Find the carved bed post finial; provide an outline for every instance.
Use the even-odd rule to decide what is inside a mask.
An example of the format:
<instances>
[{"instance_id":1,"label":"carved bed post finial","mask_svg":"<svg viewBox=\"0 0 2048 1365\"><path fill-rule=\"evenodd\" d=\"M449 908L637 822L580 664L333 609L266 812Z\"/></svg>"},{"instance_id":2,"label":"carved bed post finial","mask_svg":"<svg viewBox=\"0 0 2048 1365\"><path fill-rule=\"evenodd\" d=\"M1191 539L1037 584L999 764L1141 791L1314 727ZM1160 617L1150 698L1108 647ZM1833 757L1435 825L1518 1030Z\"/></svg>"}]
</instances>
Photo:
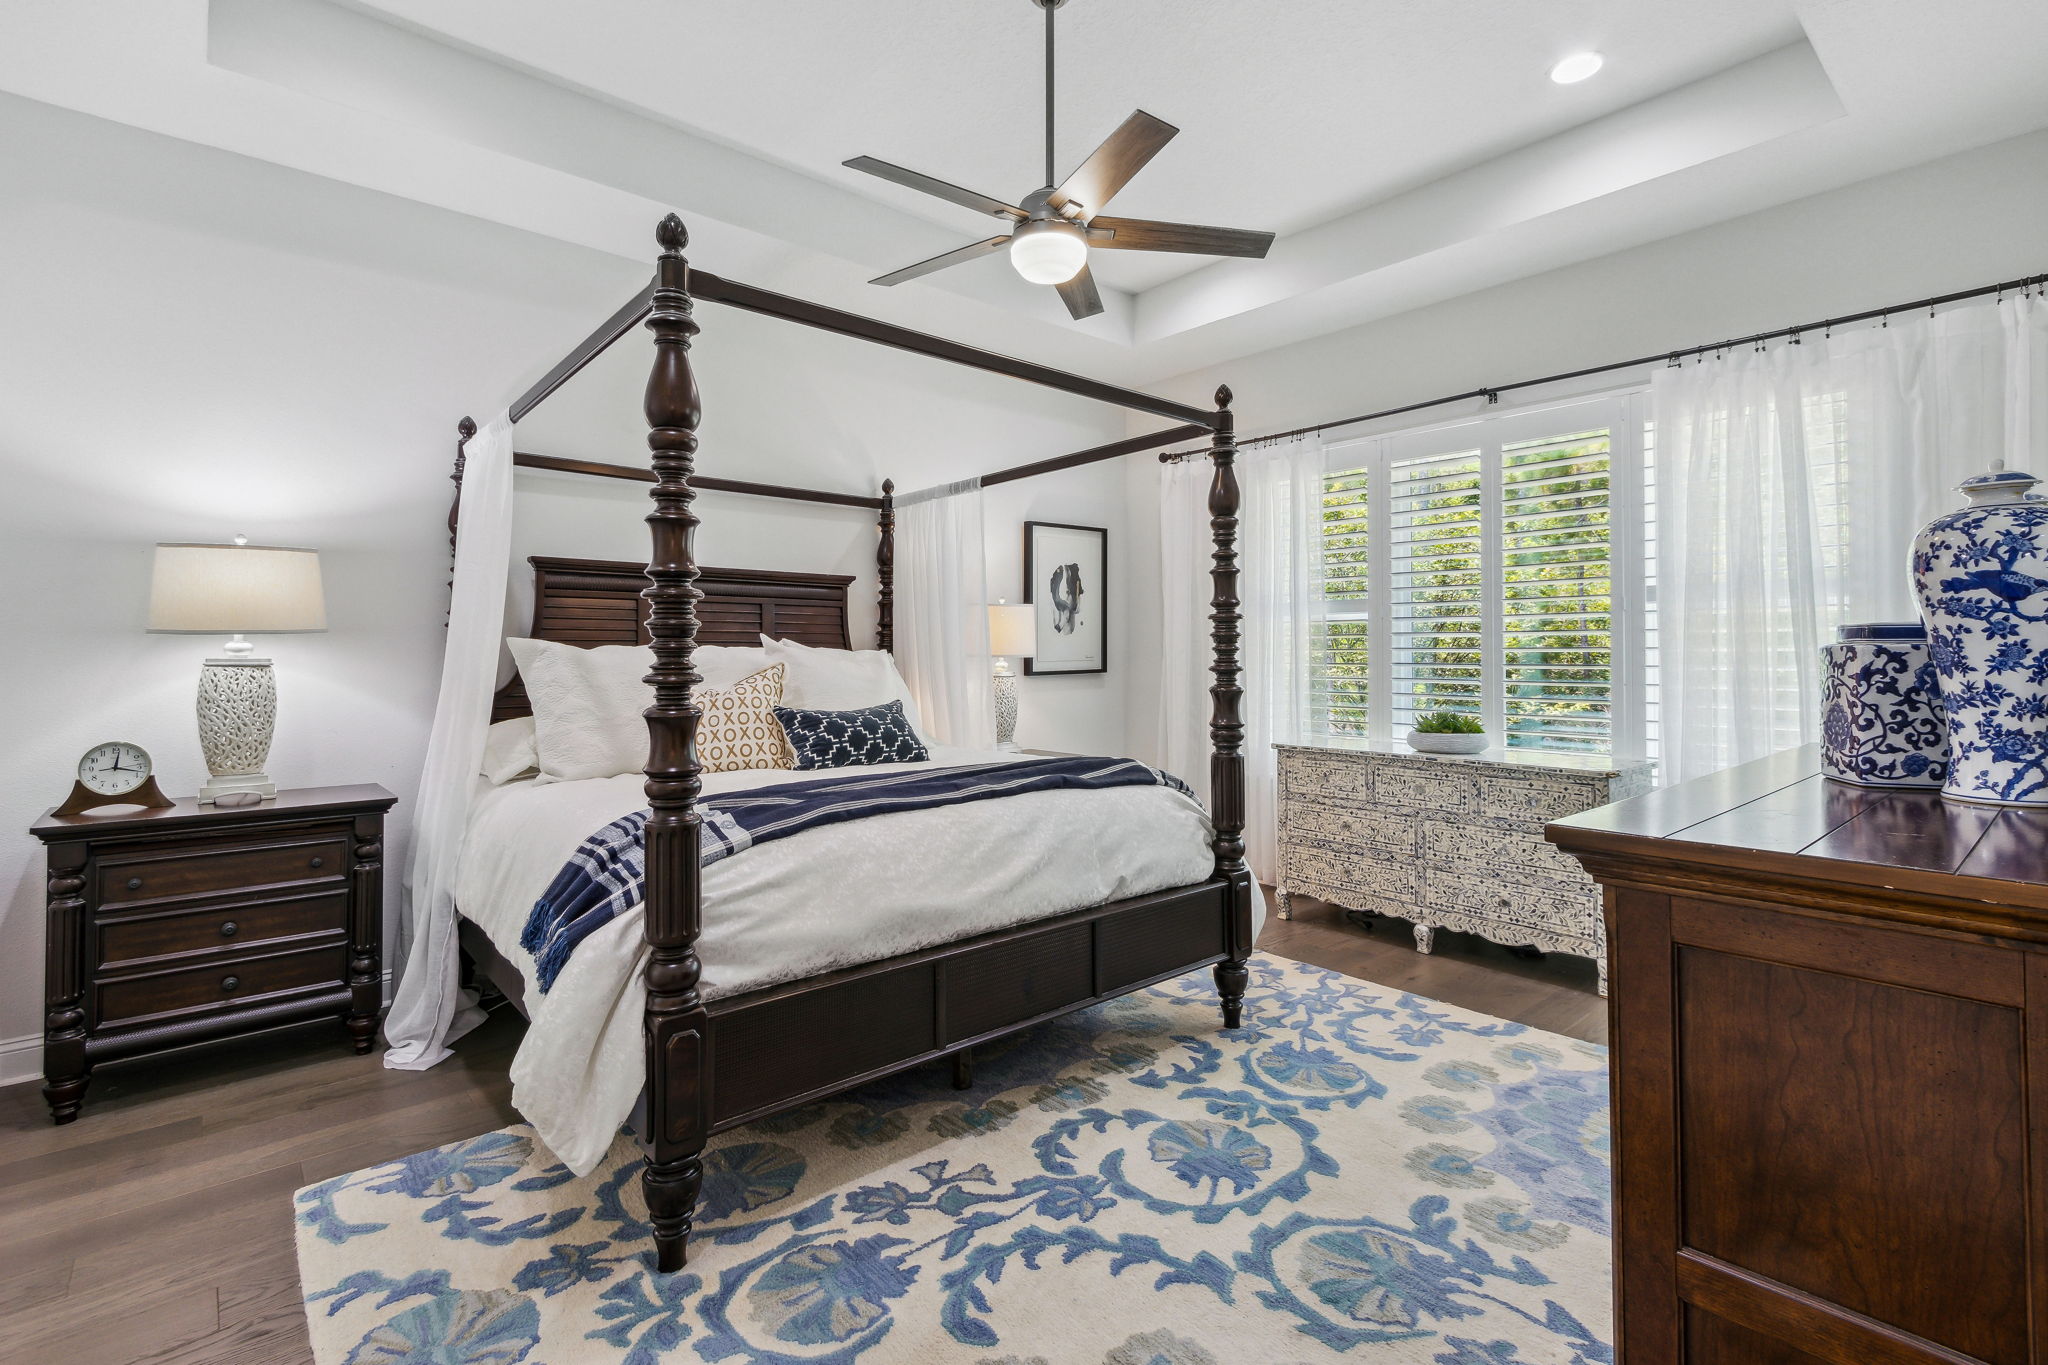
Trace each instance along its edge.
<instances>
[{"instance_id":1,"label":"carved bed post finial","mask_svg":"<svg viewBox=\"0 0 2048 1365\"><path fill-rule=\"evenodd\" d=\"M447 521L451 551L451 575L448 585L451 592L451 600L448 611L452 613L453 567L457 543L462 484L465 470L467 441L475 435L478 428L472 418L466 415L458 422L458 445L451 480L455 487Z\"/></svg>"},{"instance_id":2,"label":"carved bed post finial","mask_svg":"<svg viewBox=\"0 0 2048 1365\"><path fill-rule=\"evenodd\" d=\"M456 488L448 516L448 525L452 555L456 542L462 485L466 460L466 442L475 435L478 427L471 417L465 415L458 423L459 440L451 480Z\"/></svg>"},{"instance_id":3,"label":"carved bed post finial","mask_svg":"<svg viewBox=\"0 0 2048 1365\"><path fill-rule=\"evenodd\" d=\"M661 246L647 326L654 336L654 357L644 401L653 473L647 600L653 700L646 712L650 744L645 787L650 812L645 829L645 938L649 946L643 1026L647 1083L647 1162L641 1178L662 1273L682 1268L702 1174L700 1156L708 1131L704 1085L706 1017L698 992L701 967L693 949L700 931L700 777L695 737L700 713L691 689L702 680L692 669L697 599L692 477L701 409L689 358L690 338L697 333L682 250L688 237L680 218L670 213L655 234Z\"/></svg>"},{"instance_id":4,"label":"carved bed post finial","mask_svg":"<svg viewBox=\"0 0 2048 1365\"><path fill-rule=\"evenodd\" d=\"M1215 390L1217 413L1209 452L1214 473L1208 500L1214 546L1212 576L1211 797L1216 875L1230 884L1230 955L1214 969L1226 1028L1240 1027L1243 997L1250 977L1245 962L1251 950L1251 877L1244 861L1246 786L1240 650L1242 616L1237 545L1241 491L1235 472L1234 414L1229 410L1233 395L1226 385Z\"/></svg>"},{"instance_id":5,"label":"carved bed post finial","mask_svg":"<svg viewBox=\"0 0 2048 1365\"><path fill-rule=\"evenodd\" d=\"M878 580L879 584L877 637L879 650L893 652L894 634L893 621L895 534L896 517L893 499L894 484L892 479L884 479L882 486L882 503L879 513L879 539L877 553Z\"/></svg>"}]
</instances>

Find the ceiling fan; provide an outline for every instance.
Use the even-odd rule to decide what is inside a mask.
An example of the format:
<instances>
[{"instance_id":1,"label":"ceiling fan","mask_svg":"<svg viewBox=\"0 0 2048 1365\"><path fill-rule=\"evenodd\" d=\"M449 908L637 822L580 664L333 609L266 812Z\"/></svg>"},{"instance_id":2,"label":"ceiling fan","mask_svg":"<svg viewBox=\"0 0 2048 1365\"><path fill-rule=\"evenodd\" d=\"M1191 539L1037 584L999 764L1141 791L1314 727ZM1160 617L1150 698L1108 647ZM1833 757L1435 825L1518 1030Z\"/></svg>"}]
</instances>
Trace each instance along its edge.
<instances>
[{"instance_id":1,"label":"ceiling fan","mask_svg":"<svg viewBox=\"0 0 2048 1365\"><path fill-rule=\"evenodd\" d=\"M1007 248L1014 268L1029 282L1055 285L1073 318L1082 319L1102 312L1102 303L1088 266L1088 247L1262 258L1274 240L1274 233L1105 216L1100 210L1179 132L1177 128L1141 110L1134 112L1065 181L1054 182L1054 15L1065 0L1029 0L1045 11L1046 91L1045 106L1046 184L1011 204L872 157L854 157L843 165L1008 221L1011 230L878 277L869 283L889 287Z\"/></svg>"}]
</instances>

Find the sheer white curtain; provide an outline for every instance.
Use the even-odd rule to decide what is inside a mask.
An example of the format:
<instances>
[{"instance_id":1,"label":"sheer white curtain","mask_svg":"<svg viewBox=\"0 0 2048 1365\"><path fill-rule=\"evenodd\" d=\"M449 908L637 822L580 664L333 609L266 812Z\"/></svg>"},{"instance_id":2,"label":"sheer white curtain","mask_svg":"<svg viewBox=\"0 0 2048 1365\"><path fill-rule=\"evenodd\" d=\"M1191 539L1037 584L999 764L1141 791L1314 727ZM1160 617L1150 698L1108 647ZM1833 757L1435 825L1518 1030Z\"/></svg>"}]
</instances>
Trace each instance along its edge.
<instances>
[{"instance_id":1,"label":"sheer white curtain","mask_svg":"<svg viewBox=\"0 0 2048 1365\"><path fill-rule=\"evenodd\" d=\"M1890 324L1657 370L1652 387L1659 500L1659 612L1663 779L1675 782L1812 740L1817 736L1819 650L1845 622L1917 619L1906 568L1911 537L1926 520L1959 504L1953 485L2001 458L2020 468L2048 466L2048 428L2038 415L2048 401L2048 302L2017 298L1891 320Z\"/></svg>"},{"instance_id":2,"label":"sheer white curtain","mask_svg":"<svg viewBox=\"0 0 2048 1365\"><path fill-rule=\"evenodd\" d=\"M1191 458L1160 466L1159 508L1161 649L1160 686L1150 750L1155 765L1185 780L1206 803L1209 784L1209 668L1212 657L1208 623L1212 542L1207 501L1211 472L1207 459Z\"/></svg>"},{"instance_id":3,"label":"sheer white curtain","mask_svg":"<svg viewBox=\"0 0 2048 1365\"><path fill-rule=\"evenodd\" d=\"M918 701L926 728L943 744L989 750L995 743L992 668L988 635L982 491L978 479L908 495L898 500L895 653L897 663Z\"/></svg>"},{"instance_id":4,"label":"sheer white curtain","mask_svg":"<svg viewBox=\"0 0 2048 1365\"><path fill-rule=\"evenodd\" d=\"M403 963L385 1025L387 1068L421 1070L450 1056L446 1044L479 1023L484 1015L459 988L459 957L453 890L471 802L479 777L503 636L513 511L512 423L501 413L465 443L459 531L440 688L418 794L413 806L413 850L404 882L397 957Z\"/></svg>"},{"instance_id":5,"label":"sheer white curtain","mask_svg":"<svg viewBox=\"0 0 2048 1365\"><path fill-rule=\"evenodd\" d=\"M1270 884L1277 879L1277 770L1274 744L1299 742L1308 735L1311 662L1326 620L1321 535L1325 450L1320 436L1309 436L1242 452L1238 466L1243 487L1241 596L1243 600L1247 789L1247 860L1257 877Z\"/></svg>"},{"instance_id":6,"label":"sheer white curtain","mask_svg":"<svg viewBox=\"0 0 2048 1365\"><path fill-rule=\"evenodd\" d=\"M1277 776L1273 744L1300 740L1306 733L1310 652L1324 617L1320 536L1324 451L1320 439L1308 438L1240 452L1237 468L1244 495L1240 519L1240 595L1244 604L1243 673L1247 791L1247 860L1256 876L1270 884L1277 874ZM1160 502L1163 664L1154 751L1165 766L1205 793L1208 773L1211 645L1209 620L1213 542L1207 500L1213 473L1207 460L1192 459L1163 467Z\"/></svg>"}]
</instances>

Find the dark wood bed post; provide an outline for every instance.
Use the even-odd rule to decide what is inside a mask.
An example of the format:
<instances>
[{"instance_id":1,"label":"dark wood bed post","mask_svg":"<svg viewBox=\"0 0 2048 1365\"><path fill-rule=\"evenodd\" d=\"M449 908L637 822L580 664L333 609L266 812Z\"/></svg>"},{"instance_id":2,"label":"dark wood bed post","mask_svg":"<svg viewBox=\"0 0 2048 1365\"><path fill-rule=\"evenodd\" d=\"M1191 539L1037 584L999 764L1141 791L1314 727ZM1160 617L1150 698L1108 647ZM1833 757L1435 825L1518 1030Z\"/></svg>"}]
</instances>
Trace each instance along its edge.
<instances>
[{"instance_id":1,"label":"dark wood bed post","mask_svg":"<svg viewBox=\"0 0 2048 1365\"><path fill-rule=\"evenodd\" d=\"M1228 957L1213 968L1226 1028L1240 1028L1243 1000L1249 979L1246 961L1251 951L1251 912L1252 880L1244 858L1246 779L1244 763L1240 645L1242 620L1237 543L1241 491L1234 469L1236 450L1231 390L1225 385L1216 390L1217 419L1209 452L1214 471L1208 500L1214 544L1211 611L1214 682L1211 687L1211 780L1216 876L1229 882L1231 899Z\"/></svg>"},{"instance_id":2,"label":"dark wood bed post","mask_svg":"<svg viewBox=\"0 0 2048 1365\"><path fill-rule=\"evenodd\" d=\"M701 967L693 949L701 928L700 848L701 820L695 803L702 789L695 737L700 714L691 691L701 681L690 661L697 631L694 491L690 488L701 408L687 349L699 328L691 316L684 224L672 213L658 225L659 256L649 316L656 351L644 399L655 484L650 492L651 557L647 569L653 703L646 711L650 746L645 786L650 812L645 829L644 935L651 952L645 968L646 1163L641 1180L662 1273L682 1269L702 1174L700 1157L709 1129L704 1083L709 1025L698 991Z\"/></svg>"},{"instance_id":3,"label":"dark wood bed post","mask_svg":"<svg viewBox=\"0 0 2048 1365\"><path fill-rule=\"evenodd\" d=\"M877 552L878 600L877 647L884 652L893 652L894 632L893 616L895 536L894 481L886 478L882 485L881 507L878 515L879 537Z\"/></svg>"}]
</instances>

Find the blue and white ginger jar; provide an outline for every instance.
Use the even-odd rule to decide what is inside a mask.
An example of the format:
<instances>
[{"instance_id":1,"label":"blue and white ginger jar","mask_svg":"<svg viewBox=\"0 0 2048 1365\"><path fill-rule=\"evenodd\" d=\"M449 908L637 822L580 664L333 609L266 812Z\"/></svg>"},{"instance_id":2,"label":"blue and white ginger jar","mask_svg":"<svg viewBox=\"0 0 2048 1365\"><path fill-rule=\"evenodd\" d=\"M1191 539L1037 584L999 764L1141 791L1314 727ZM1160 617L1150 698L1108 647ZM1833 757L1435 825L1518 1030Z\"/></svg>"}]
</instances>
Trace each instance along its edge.
<instances>
[{"instance_id":1,"label":"blue and white ginger jar","mask_svg":"<svg viewBox=\"0 0 2048 1365\"><path fill-rule=\"evenodd\" d=\"M1927 629L1951 742L1950 771L1942 794L1954 800L2010 806L2048 806L2048 499L2032 493L2035 477L1999 466L1960 485L1971 505L1933 520L1914 540L1913 577Z\"/></svg>"},{"instance_id":2,"label":"blue and white ginger jar","mask_svg":"<svg viewBox=\"0 0 2048 1365\"><path fill-rule=\"evenodd\" d=\"M1925 628L1918 624L1873 624L1842 626L1838 642L1823 647L1822 768L1828 778L1864 786L1930 788L1943 786L1948 774L1949 738Z\"/></svg>"}]
</instances>

